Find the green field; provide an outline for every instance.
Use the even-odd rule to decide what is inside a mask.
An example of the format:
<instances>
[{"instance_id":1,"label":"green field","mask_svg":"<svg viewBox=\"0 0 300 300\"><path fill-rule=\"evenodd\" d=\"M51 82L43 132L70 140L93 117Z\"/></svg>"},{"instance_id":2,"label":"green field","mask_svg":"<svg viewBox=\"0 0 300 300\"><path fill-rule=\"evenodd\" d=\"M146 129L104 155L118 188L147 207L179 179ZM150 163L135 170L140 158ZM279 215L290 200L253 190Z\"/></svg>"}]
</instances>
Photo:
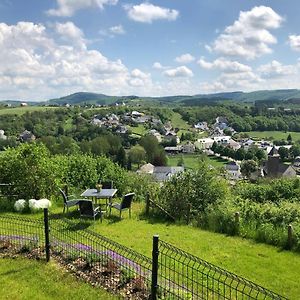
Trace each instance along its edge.
<instances>
[{"instance_id":1,"label":"green field","mask_svg":"<svg viewBox=\"0 0 300 300\"><path fill-rule=\"evenodd\" d=\"M244 132L247 134L252 138L255 139L259 139L278 140L286 140L289 134L291 134L293 140L295 141L300 140L300 132L293 132L275 131L252 131L248 132Z\"/></svg>"},{"instance_id":2,"label":"green field","mask_svg":"<svg viewBox=\"0 0 300 300\"><path fill-rule=\"evenodd\" d=\"M67 273L53 261L47 264L43 262L32 260L25 258L10 259L6 258L4 259L0 258L0 279L1 277L0 292L0 299L27 300L67 299L77 300L88 299L116 299L118 298L99 288L94 288L88 284L80 281L71 275Z\"/></svg>"},{"instance_id":3,"label":"green field","mask_svg":"<svg viewBox=\"0 0 300 300\"><path fill-rule=\"evenodd\" d=\"M137 127L129 126L128 127L129 131L130 129L132 133L133 134L140 136L143 136L147 131L143 125L142 124L138 124L138 126Z\"/></svg>"},{"instance_id":4,"label":"green field","mask_svg":"<svg viewBox=\"0 0 300 300\"><path fill-rule=\"evenodd\" d=\"M238 237L232 237L216 233L209 232L195 227L181 224L172 223L168 223L158 219L148 219L143 216L142 212L144 208L144 203L134 203L132 219L128 219L128 213L124 212L122 221L117 216L118 212L113 212L114 217L104 218L102 223L98 220L89 222L89 229L98 232L107 237L150 257L151 257L151 251L152 235L159 234L160 238L180 248L208 261L255 282L278 293L282 294L291 299L297 299L300 294L300 287L299 283L300 271L300 254L288 251L283 251L278 248ZM51 211L57 213L62 211L61 207L53 207ZM68 216L78 220L77 212L73 209L74 214ZM42 218L42 214L36 214L27 216ZM36 276L40 276L38 272Z\"/></svg>"},{"instance_id":5,"label":"green field","mask_svg":"<svg viewBox=\"0 0 300 300\"><path fill-rule=\"evenodd\" d=\"M194 169L198 167L199 158L202 156L198 154L179 154L177 155L168 155L168 165L171 166L177 166L178 161L183 157L184 162L184 166L188 168ZM212 166L216 168L221 167L223 167L228 161L221 158L215 157L211 157L207 156L206 159L207 163Z\"/></svg>"},{"instance_id":6,"label":"green field","mask_svg":"<svg viewBox=\"0 0 300 300\"><path fill-rule=\"evenodd\" d=\"M50 107L32 106L28 106L26 107L20 107L6 108L0 109L0 115L9 114L14 114L21 115L27 113L25 112L41 111L57 109L57 107Z\"/></svg>"},{"instance_id":7,"label":"green field","mask_svg":"<svg viewBox=\"0 0 300 300\"><path fill-rule=\"evenodd\" d=\"M171 122L171 123L174 128L178 128L182 130L187 130L192 127L188 124L188 123L184 121L179 113L173 112L172 111Z\"/></svg>"}]
</instances>

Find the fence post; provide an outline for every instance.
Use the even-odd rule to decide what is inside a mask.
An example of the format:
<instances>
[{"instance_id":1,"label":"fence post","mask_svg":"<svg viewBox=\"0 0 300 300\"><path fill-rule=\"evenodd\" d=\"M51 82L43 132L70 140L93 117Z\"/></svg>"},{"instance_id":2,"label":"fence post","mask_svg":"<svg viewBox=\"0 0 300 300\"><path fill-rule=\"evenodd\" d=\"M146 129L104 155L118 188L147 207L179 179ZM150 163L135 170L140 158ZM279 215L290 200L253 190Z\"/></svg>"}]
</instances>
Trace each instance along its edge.
<instances>
[{"instance_id":1,"label":"fence post","mask_svg":"<svg viewBox=\"0 0 300 300\"><path fill-rule=\"evenodd\" d=\"M159 236L154 234L153 239L152 260L152 272L151 291L151 300L156 300L157 298L158 280L158 261L159 251L158 247L159 243Z\"/></svg>"},{"instance_id":2,"label":"fence post","mask_svg":"<svg viewBox=\"0 0 300 300\"><path fill-rule=\"evenodd\" d=\"M293 240L293 228L291 224L289 225L288 226L288 248L290 249L292 248Z\"/></svg>"},{"instance_id":3,"label":"fence post","mask_svg":"<svg viewBox=\"0 0 300 300\"><path fill-rule=\"evenodd\" d=\"M44 208L44 222L45 240L45 245L46 257L46 261L49 262L50 258L50 247L49 230L49 218L48 209L46 208Z\"/></svg>"},{"instance_id":4,"label":"fence post","mask_svg":"<svg viewBox=\"0 0 300 300\"><path fill-rule=\"evenodd\" d=\"M149 192L147 192L146 197L146 206L145 211L147 217L149 215L150 207L150 196Z\"/></svg>"}]
</instances>

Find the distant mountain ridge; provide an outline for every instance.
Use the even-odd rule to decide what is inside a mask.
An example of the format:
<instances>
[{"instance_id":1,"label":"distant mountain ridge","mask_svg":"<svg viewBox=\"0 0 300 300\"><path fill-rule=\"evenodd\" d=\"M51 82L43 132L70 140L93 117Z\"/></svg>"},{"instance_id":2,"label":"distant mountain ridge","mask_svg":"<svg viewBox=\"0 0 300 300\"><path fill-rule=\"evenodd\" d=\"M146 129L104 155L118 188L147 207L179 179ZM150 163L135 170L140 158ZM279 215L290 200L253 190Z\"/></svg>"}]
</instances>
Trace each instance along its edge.
<instances>
[{"instance_id":1,"label":"distant mountain ridge","mask_svg":"<svg viewBox=\"0 0 300 300\"><path fill-rule=\"evenodd\" d=\"M26 102L32 105L67 105L65 104L76 105L92 104L99 105L108 105L121 102L125 102L138 99L146 101L153 101L163 103L175 103L187 105L195 105L213 101L221 101L230 100L242 102L251 102L263 100L266 101L272 100L281 101L300 99L300 89L282 89L280 90L264 90L249 92L238 91L207 94L187 95L181 95L157 97L141 97L133 95L125 96L111 96L99 93L80 92L54 99L38 102L18 100L6 100L0 101L2 103L16 105L21 102Z\"/></svg>"}]
</instances>

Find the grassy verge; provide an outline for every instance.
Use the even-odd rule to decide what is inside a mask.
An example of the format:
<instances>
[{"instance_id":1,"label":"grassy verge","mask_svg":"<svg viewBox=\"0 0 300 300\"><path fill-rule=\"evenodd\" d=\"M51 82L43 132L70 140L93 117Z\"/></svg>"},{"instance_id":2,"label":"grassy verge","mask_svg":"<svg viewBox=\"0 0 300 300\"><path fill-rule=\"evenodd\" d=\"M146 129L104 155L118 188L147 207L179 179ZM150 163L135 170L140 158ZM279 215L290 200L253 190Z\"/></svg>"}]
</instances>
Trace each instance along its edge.
<instances>
[{"instance_id":1,"label":"grassy verge","mask_svg":"<svg viewBox=\"0 0 300 300\"><path fill-rule=\"evenodd\" d=\"M0 260L0 279L1 277L0 291L1 299L15 299L13 300L40 299L70 299L74 300L91 299L117 299L116 297L98 288L94 288L88 284L79 280L67 273L62 269L53 261L47 264L43 262L32 260L25 258L9 259L5 258Z\"/></svg>"}]
</instances>

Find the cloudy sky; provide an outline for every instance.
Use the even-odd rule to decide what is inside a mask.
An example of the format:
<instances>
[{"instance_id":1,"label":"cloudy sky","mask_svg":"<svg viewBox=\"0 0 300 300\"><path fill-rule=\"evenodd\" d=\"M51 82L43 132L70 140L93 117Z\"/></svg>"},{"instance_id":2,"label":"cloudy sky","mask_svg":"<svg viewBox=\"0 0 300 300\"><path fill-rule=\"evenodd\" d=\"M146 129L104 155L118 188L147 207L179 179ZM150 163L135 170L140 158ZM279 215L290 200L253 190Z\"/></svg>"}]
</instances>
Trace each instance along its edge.
<instances>
[{"instance_id":1,"label":"cloudy sky","mask_svg":"<svg viewBox=\"0 0 300 300\"><path fill-rule=\"evenodd\" d=\"M0 99L44 100L80 91L85 91L116 95L125 95L156 96L182 94L193 94L240 90L249 91L261 89L300 88L300 9L299 0L269 0L265 1L247 0L153 0L146 1L126 0L0 0Z\"/></svg>"}]
</instances>

